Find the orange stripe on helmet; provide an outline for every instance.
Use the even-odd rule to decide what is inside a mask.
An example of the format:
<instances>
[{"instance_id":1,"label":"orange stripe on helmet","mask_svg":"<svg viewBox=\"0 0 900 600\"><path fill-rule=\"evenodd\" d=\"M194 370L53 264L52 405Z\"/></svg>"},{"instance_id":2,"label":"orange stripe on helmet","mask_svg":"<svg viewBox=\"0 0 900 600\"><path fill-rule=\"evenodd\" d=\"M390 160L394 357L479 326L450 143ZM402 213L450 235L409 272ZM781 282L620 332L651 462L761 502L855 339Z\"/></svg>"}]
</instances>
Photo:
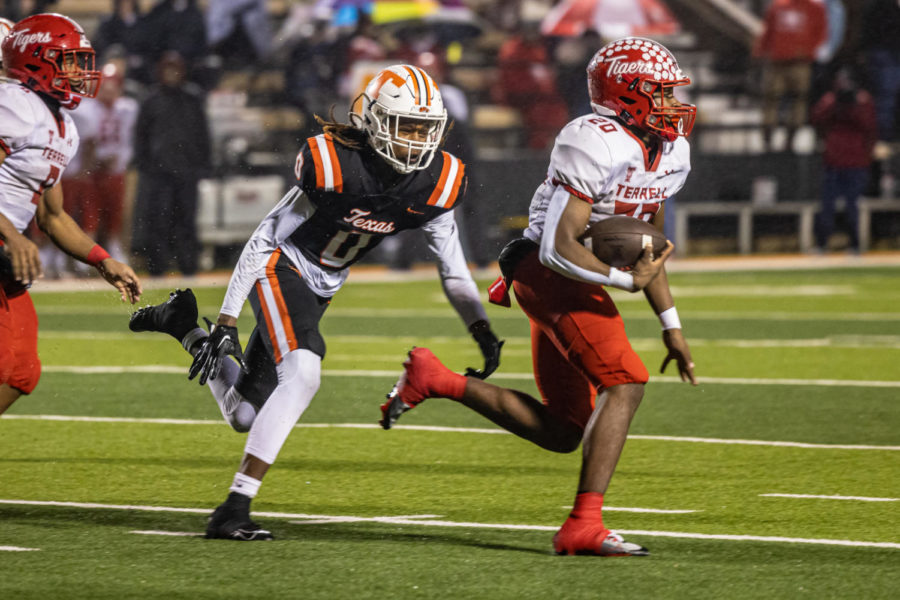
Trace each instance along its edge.
<instances>
[{"instance_id":1,"label":"orange stripe on helmet","mask_svg":"<svg viewBox=\"0 0 900 600\"><path fill-rule=\"evenodd\" d=\"M431 99L432 95L430 83L429 82L430 78L426 72L423 69L416 67L417 70L421 76L423 82L425 87L425 101L426 106L431 106Z\"/></svg>"},{"instance_id":2,"label":"orange stripe on helmet","mask_svg":"<svg viewBox=\"0 0 900 600\"><path fill-rule=\"evenodd\" d=\"M419 83L413 68L408 66L404 66L404 68L409 74L412 81L412 87L414 92L416 105L421 105L421 93Z\"/></svg>"}]
</instances>

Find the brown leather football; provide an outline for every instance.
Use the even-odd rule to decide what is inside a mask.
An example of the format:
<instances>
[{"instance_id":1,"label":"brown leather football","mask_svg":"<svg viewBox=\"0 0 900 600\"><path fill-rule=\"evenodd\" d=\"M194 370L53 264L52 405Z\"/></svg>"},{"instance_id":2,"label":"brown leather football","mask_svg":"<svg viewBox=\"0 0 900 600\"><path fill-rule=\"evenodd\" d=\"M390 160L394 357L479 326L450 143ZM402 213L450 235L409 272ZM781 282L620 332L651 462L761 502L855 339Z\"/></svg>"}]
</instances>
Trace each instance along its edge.
<instances>
[{"instance_id":1,"label":"brown leather football","mask_svg":"<svg viewBox=\"0 0 900 600\"><path fill-rule=\"evenodd\" d=\"M658 256L665 248L667 243L666 237L652 225L642 220L624 215L616 215L590 225L582 237L586 247L601 261L613 267L620 269L627 269L632 267L640 257L643 248L648 240L652 242L654 256Z\"/></svg>"}]
</instances>

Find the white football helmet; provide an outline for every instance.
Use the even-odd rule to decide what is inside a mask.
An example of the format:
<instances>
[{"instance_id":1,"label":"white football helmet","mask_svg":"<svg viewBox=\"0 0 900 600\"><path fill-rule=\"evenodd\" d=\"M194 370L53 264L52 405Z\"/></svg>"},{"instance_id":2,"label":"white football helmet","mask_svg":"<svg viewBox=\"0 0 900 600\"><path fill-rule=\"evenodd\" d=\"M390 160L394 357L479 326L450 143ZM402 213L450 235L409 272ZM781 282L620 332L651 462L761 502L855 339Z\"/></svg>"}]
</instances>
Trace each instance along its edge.
<instances>
[{"instance_id":1,"label":"white football helmet","mask_svg":"<svg viewBox=\"0 0 900 600\"><path fill-rule=\"evenodd\" d=\"M0 45L7 36L9 32L14 26L14 22L8 19L0 17ZM0 69L3 65L2 60L2 54L0 54Z\"/></svg>"},{"instance_id":2,"label":"white football helmet","mask_svg":"<svg viewBox=\"0 0 900 600\"><path fill-rule=\"evenodd\" d=\"M361 114L350 113L351 124L367 132L370 146L397 171L405 174L428 167L442 140L447 118L440 91L432 78L422 69L409 65L394 65L380 71L368 84L361 96ZM400 125L419 122L429 125L424 140L409 139L400 134ZM406 156L398 155L398 150L405 149Z\"/></svg>"}]
</instances>

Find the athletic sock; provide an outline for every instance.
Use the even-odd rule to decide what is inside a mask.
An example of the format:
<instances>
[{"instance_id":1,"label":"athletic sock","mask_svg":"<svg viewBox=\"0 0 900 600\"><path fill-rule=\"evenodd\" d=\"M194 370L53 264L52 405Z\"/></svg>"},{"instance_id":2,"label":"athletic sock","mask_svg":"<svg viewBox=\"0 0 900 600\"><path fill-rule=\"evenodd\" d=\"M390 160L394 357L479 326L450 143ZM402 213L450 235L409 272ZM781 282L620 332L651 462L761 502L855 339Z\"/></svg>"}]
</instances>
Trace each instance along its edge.
<instances>
[{"instance_id":1,"label":"athletic sock","mask_svg":"<svg viewBox=\"0 0 900 600\"><path fill-rule=\"evenodd\" d=\"M603 494L595 492L579 492L576 496L574 506L570 514L570 518L587 521L599 521L602 525L602 509L604 497Z\"/></svg>"},{"instance_id":2,"label":"athletic sock","mask_svg":"<svg viewBox=\"0 0 900 600\"><path fill-rule=\"evenodd\" d=\"M208 332L198 326L193 328L184 335L181 339L182 346L194 357L199 350L200 344L209 336Z\"/></svg>"},{"instance_id":3,"label":"athletic sock","mask_svg":"<svg viewBox=\"0 0 900 600\"><path fill-rule=\"evenodd\" d=\"M445 397L454 400L460 400L464 395L467 382L467 377L448 370L446 375L430 383L429 387L431 387L432 391L436 396Z\"/></svg>"},{"instance_id":4,"label":"athletic sock","mask_svg":"<svg viewBox=\"0 0 900 600\"><path fill-rule=\"evenodd\" d=\"M245 502L241 499L246 497L246 504L249 508L249 501L257 495L262 481L248 476L240 472L237 472L230 488L230 493L227 501L231 503L233 495L238 497L234 499L237 502Z\"/></svg>"}]
</instances>

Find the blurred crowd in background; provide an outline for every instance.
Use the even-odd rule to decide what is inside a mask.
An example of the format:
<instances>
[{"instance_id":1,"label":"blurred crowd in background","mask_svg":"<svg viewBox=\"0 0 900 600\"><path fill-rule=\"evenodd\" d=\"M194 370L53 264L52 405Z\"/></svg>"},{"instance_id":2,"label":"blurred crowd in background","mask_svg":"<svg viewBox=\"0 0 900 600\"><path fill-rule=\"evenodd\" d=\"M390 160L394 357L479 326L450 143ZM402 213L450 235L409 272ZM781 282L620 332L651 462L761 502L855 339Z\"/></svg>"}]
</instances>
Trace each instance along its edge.
<instances>
[{"instance_id":1,"label":"blurred crowd in background","mask_svg":"<svg viewBox=\"0 0 900 600\"><path fill-rule=\"evenodd\" d=\"M79 159L68 167L63 185L68 208L88 233L96 235L116 257L132 253L150 276L176 271L189 276L216 263L215 256L203 263L196 219L204 199L202 182L236 176L279 175L288 186L293 159L306 137L319 132L313 116L334 113L341 121L369 77L386 64L402 62L422 66L439 82L453 126L447 148L471 166L470 198L459 216L469 260L481 267L495 260L499 233L518 211L506 207L504 192L489 189L497 168L518 159L544 163L557 133L568 120L590 111L584 70L593 53L609 39L631 34L658 39L671 48L694 83L686 99L699 105L699 117L694 146L695 156L724 154L771 157L783 165L799 154L815 162L819 180L804 189L822 199L816 238L818 251L827 251L839 197L845 199L848 250L858 249L854 202L861 195L894 197L892 159L896 154L900 82L900 4L895 0L732 0L733 15L713 10L724 2L660 0L561 0L435 1L321 0L269 2L262 0L5 0L0 14L14 21L37 12L65 12L80 22L91 37L104 76L99 97L73 112L83 140ZM415 256L400 239L386 245L384 260L396 268L408 267ZM44 262L50 275L64 275L74 266L48 248ZM711 142L715 133L743 130L742 141L725 150ZM716 177L717 162L695 161L693 178ZM507 203L525 214L531 193L517 190ZM691 199L728 200L720 189ZM483 188L487 197L501 197L502 211L478 196ZM525 179L531 188L544 176L538 171ZM748 169L767 169L765 162L746 162Z\"/></svg>"}]
</instances>

